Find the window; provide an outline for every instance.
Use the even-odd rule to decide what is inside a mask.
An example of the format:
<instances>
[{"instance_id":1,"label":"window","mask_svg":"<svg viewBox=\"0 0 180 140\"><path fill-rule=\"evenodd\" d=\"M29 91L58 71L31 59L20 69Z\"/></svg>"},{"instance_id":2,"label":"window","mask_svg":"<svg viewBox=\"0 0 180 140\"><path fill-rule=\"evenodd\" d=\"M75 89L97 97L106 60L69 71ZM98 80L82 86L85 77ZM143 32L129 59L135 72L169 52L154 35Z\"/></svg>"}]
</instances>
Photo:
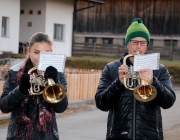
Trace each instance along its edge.
<instances>
[{"instance_id":1,"label":"window","mask_svg":"<svg viewBox=\"0 0 180 140\"><path fill-rule=\"evenodd\" d=\"M2 25L1 36L4 37L8 37L8 24L9 18L7 17L2 17Z\"/></svg>"},{"instance_id":2,"label":"window","mask_svg":"<svg viewBox=\"0 0 180 140\"><path fill-rule=\"evenodd\" d=\"M104 38L103 41L103 45L106 46L112 46L113 44L113 39L111 38Z\"/></svg>"},{"instance_id":3,"label":"window","mask_svg":"<svg viewBox=\"0 0 180 140\"><path fill-rule=\"evenodd\" d=\"M90 44L94 44L96 42L96 38L86 38L85 37L86 43Z\"/></svg>"},{"instance_id":4,"label":"window","mask_svg":"<svg viewBox=\"0 0 180 140\"><path fill-rule=\"evenodd\" d=\"M64 25L60 24L54 24L54 40L63 41L64 39L63 34L64 36Z\"/></svg>"},{"instance_id":5,"label":"window","mask_svg":"<svg viewBox=\"0 0 180 140\"><path fill-rule=\"evenodd\" d=\"M153 43L154 39L150 39L150 43L149 46L152 47L153 47Z\"/></svg>"},{"instance_id":6,"label":"window","mask_svg":"<svg viewBox=\"0 0 180 140\"><path fill-rule=\"evenodd\" d=\"M94 43L96 43L96 38L92 38L88 37L86 39L85 37L86 46L89 47L93 47Z\"/></svg>"},{"instance_id":7,"label":"window","mask_svg":"<svg viewBox=\"0 0 180 140\"><path fill-rule=\"evenodd\" d=\"M164 40L165 47L166 46L177 46L177 40Z\"/></svg>"}]
</instances>

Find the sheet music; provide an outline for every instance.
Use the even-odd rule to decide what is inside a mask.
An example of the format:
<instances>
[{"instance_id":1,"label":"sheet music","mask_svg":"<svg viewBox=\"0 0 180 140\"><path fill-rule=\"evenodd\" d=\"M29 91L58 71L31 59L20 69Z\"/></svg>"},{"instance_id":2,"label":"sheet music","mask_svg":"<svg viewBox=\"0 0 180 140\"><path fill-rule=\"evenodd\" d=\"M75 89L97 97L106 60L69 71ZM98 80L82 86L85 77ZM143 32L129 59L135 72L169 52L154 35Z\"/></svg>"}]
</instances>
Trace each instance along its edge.
<instances>
[{"instance_id":1,"label":"sheet music","mask_svg":"<svg viewBox=\"0 0 180 140\"><path fill-rule=\"evenodd\" d=\"M159 65L160 53L150 53L152 54L137 55L134 56L134 71L139 71L141 69L148 68L153 70L157 70L159 69Z\"/></svg>"},{"instance_id":2,"label":"sheet music","mask_svg":"<svg viewBox=\"0 0 180 140\"><path fill-rule=\"evenodd\" d=\"M48 52L40 52L40 55L38 65L38 70L45 71L48 66L52 66L56 68L58 71L59 72L64 72L64 68L66 59L66 56L61 54L57 54Z\"/></svg>"}]
</instances>

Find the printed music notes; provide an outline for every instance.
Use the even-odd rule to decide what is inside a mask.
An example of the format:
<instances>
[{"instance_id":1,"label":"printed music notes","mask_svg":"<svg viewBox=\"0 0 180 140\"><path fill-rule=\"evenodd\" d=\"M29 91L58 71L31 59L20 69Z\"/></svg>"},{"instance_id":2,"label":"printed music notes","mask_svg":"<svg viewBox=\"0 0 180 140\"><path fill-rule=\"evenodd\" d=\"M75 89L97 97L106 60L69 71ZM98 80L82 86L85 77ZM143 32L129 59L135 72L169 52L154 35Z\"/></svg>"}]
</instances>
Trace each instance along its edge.
<instances>
[{"instance_id":1,"label":"printed music notes","mask_svg":"<svg viewBox=\"0 0 180 140\"><path fill-rule=\"evenodd\" d=\"M137 55L134 56L134 71L139 71L141 69L148 68L153 70L157 70L159 69L159 65L160 53L150 53L152 54Z\"/></svg>"},{"instance_id":2,"label":"printed music notes","mask_svg":"<svg viewBox=\"0 0 180 140\"><path fill-rule=\"evenodd\" d=\"M48 66L52 66L56 68L58 71L59 72L64 72L65 62L66 60L66 56L61 54L57 54L48 52L40 52L40 55L38 65L38 70L45 71Z\"/></svg>"}]
</instances>

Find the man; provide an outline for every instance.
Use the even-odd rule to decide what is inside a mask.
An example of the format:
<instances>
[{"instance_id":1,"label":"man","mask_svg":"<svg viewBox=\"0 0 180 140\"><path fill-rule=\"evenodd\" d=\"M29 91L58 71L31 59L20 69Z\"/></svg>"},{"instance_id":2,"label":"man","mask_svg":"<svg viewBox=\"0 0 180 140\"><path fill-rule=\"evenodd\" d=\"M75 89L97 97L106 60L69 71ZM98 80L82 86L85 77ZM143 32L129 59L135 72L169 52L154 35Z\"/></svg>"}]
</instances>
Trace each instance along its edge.
<instances>
[{"instance_id":1,"label":"man","mask_svg":"<svg viewBox=\"0 0 180 140\"><path fill-rule=\"evenodd\" d=\"M128 48L128 52L119 60L110 63L106 65L102 73L100 80L95 97L96 107L103 111L109 111L107 123L107 131L106 140L163 140L163 133L161 112L160 108L167 109L171 107L174 104L176 97L172 87L170 75L167 69L163 64L159 64L159 70L144 69L140 70L139 73L140 79L146 80L150 85L154 86L157 91L157 95L152 101L146 102L142 102L135 99L133 95L133 90L130 90L124 86L124 78L128 79L126 73L128 67L134 63L134 57L129 57L126 61L126 65L123 64L123 58L128 54L134 54L138 52L141 54L145 54L148 46L150 42L150 37L148 29L145 26L140 18L135 18L132 23L127 30L125 40L125 44Z\"/></svg>"}]
</instances>

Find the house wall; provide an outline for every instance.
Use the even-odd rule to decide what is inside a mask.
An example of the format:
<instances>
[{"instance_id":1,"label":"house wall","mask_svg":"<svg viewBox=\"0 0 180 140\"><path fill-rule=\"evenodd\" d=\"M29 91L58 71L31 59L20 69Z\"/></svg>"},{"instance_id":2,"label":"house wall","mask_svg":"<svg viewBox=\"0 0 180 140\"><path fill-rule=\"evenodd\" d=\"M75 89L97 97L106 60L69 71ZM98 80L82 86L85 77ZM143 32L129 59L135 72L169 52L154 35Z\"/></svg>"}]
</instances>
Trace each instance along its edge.
<instances>
[{"instance_id":1,"label":"house wall","mask_svg":"<svg viewBox=\"0 0 180 140\"><path fill-rule=\"evenodd\" d=\"M22 42L29 42L30 38L34 33L39 32L45 32L45 25L46 7L46 0L21 0L21 10L24 10L24 14L20 14L20 24L19 41ZM28 23L32 22L32 26L30 26L29 28ZM30 15L30 11L31 9L33 13L31 14ZM41 14L38 14L38 11L41 11Z\"/></svg>"},{"instance_id":2,"label":"house wall","mask_svg":"<svg viewBox=\"0 0 180 140\"><path fill-rule=\"evenodd\" d=\"M102 4L96 4L94 7L83 10L76 12L76 25L74 31L77 33L95 33L106 34L110 33L115 34L124 34L134 18L138 17L142 19L144 23L149 30L152 35L156 35L169 36L173 35L175 36L179 36L180 28L179 24L180 24L180 0L102 0L106 3ZM83 0L78 0L76 9L80 9L86 7L93 5Z\"/></svg>"},{"instance_id":3,"label":"house wall","mask_svg":"<svg viewBox=\"0 0 180 140\"><path fill-rule=\"evenodd\" d=\"M19 17L20 5L20 0L0 0L0 32L1 34L2 26L2 17L9 17L9 21L8 26L9 26L8 37L2 37L0 33L0 51L8 51L14 53L18 53L19 39L19 21L20 15Z\"/></svg>"},{"instance_id":4,"label":"house wall","mask_svg":"<svg viewBox=\"0 0 180 140\"><path fill-rule=\"evenodd\" d=\"M53 39L53 32L54 24L62 24L65 26L64 33L64 37L63 41L59 41L53 40L54 45L53 50L54 52L66 55L67 56L71 56L72 40L72 32L73 14L73 0L47 0L46 10L45 29L46 33Z\"/></svg>"},{"instance_id":5,"label":"house wall","mask_svg":"<svg viewBox=\"0 0 180 140\"><path fill-rule=\"evenodd\" d=\"M97 4L93 7L77 11L75 14L75 18L73 50L73 55L94 55L93 53L99 49L99 56L107 56L112 57L112 55L109 55L113 49L113 47L119 46L119 52L124 46L124 42L127 29L132 22L135 17L140 17L145 25L148 29L150 33L151 40L149 49L156 48L155 52L160 48L165 50L166 52L168 48L175 47L180 48L180 38L179 34L180 30L179 26L180 20L180 15L178 11L180 10L180 0L163 1L165 0L145 0L147 1L139 0L102 0L106 3L102 4ZM93 5L83 0L78 0L75 9L81 9L85 7L91 6ZM108 47L112 49L108 51L105 50L102 55L102 50ZM85 53L88 49L89 53ZM81 49L77 47L82 47ZM120 55L115 55L116 57ZM164 56L167 54L163 54Z\"/></svg>"},{"instance_id":6,"label":"house wall","mask_svg":"<svg viewBox=\"0 0 180 140\"><path fill-rule=\"evenodd\" d=\"M57 53L66 55L67 56L71 56L72 32L73 12L73 0L37 0L33 0L29 1L25 0L21 0L21 10L24 10L24 14L20 14L20 35L19 33L20 38L20 42L29 42L30 38L34 33L39 32L44 32L48 34L54 45L53 47L53 51ZM57 24L61 24L65 25L64 36L64 40L62 41L57 41L53 40L54 26L55 22ZM28 22L32 22L32 26L28 28ZM29 14L30 10L32 10L34 14ZM42 11L40 15L39 16L38 11Z\"/></svg>"},{"instance_id":7,"label":"house wall","mask_svg":"<svg viewBox=\"0 0 180 140\"><path fill-rule=\"evenodd\" d=\"M106 34L96 34L88 33L90 34L86 33L87 34L83 33L82 34L80 33L75 33L74 36L74 43L86 43L86 38L96 38L96 43L99 44L103 44L103 42L102 42L104 38L112 38L113 40L113 45L117 45L124 46L125 33L124 35L118 34L120 35ZM156 36L158 35L154 36L153 35L149 37L151 37L151 45L154 46L162 47L165 46L165 40L176 40L177 42L176 46L180 47L180 37L176 36Z\"/></svg>"}]
</instances>

